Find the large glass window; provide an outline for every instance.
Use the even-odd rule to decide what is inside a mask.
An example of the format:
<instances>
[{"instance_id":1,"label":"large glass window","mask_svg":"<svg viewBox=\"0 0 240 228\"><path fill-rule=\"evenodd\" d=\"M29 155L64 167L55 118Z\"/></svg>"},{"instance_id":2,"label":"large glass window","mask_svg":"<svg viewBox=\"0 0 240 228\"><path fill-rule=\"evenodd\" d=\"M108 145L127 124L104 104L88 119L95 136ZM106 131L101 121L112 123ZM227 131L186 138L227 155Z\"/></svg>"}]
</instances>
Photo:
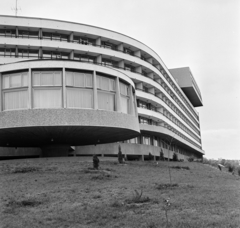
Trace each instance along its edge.
<instances>
[{"instance_id":1,"label":"large glass window","mask_svg":"<svg viewBox=\"0 0 240 228\"><path fill-rule=\"evenodd\" d=\"M19 30L18 32L18 36L21 38L25 38L38 39L39 32L37 31L22 30Z\"/></svg>"},{"instance_id":2,"label":"large glass window","mask_svg":"<svg viewBox=\"0 0 240 228\"><path fill-rule=\"evenodd\" d=\"M130 113L130 86L125 84L125 83L120 82L120 90L121 100L121 104L122 112L128 114Z\"/></svg>"},{"instance_id":3,"label":"large glass window","mask_svg":"<svg viewBox=\"0 0 240 228\"><path fill-rule=\"evenodd\" d=\"M92 45L96 42L94 40L87 37L75 36L73 38L73 42L76 43L82 44L85 45Z\"/></svg>"},{"instance_id":4,"label":"large glass window","mask_svg":"<svg viewBox=\"0 0 240 228\"><path fill-rule=\"evenodd\" d=\"M110 111L114 111L115 109L115 79L110 78L103 76L101 76L97 75L97 80L98 98L98 108L101 109Z\"/></svg>"},{"instance_id":5,"label":"large glass window","mask_svg":"<svg viewBox=\"0 0 240 228\"><path fill-rule=\"evenodd\" d=\"M24 109L28 107L28 72L18 72L20 73L16 73L3 75L2 80L3 104L3 110L9 110Z\"/></svg>"},{"instance_id":6,"label":"large glass window","mask_svg":"<svg viewBox=\"0 0 240 228\"><path fill-rule=\"evenodd\" d=\"M62 106L62 76L61 71L39 71L37 72L33 72L33 81L33 107L36 108L61 108Z\"/></svg>"},{"instance_id":7,"label":"large glass window","mask_svg":"<svg viewBox=\"0 0 240 228\"><path fill-rule=\"evenodd\" d=\"M0 48L0 56L11 57L15 57L15 48Z\"/></svg>"},{"instance_id":8,"label":"large glass window","mask_svg":"<svg viewBox=\"0 0 240 228\"><path fill-rule=\"evenodd\" d=\"M67 107L70 108L93 108L93 77L92 73L86 72L74 72L66 71L66 76L67 96Z\"/></svg>"}]
</instances>

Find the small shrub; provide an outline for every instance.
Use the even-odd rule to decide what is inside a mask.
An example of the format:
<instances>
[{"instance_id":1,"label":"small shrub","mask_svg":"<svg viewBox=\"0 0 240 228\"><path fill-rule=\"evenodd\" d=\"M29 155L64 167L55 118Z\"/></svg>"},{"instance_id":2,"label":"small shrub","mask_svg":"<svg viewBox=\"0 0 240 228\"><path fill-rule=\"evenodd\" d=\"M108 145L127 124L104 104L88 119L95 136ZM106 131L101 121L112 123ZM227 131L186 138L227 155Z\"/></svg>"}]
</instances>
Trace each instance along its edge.
<instances>
[{"instance_id":1,"label":"small shrub","mask_svg":"<svg viewBox=\"0 0 240 228\"><path fill-rule=\"evenodd\" d=\"M160 155L160 159L159 157L160 161L164 161L164 154L162 150L161 149Z\"/></svg>"},{"instance_id":2,"label":"small shrub","mask_svg":"<svg viewBox=\"0 0 240 228\"><path fill-rule=\"evenodd\" d=\"M157 184L156 189L161 190L166 189L170 189L175 188L180 186L177 184Z\"/></svg>"},{"instance_id":3,"label":"small shrub","mask_svg":"<svg viewBox=\"0 0 240 228\"><path fill-rule=\"evenodd\" d=\"M240 165L237 170L239 177L240 175Z\"/></svg>"},{"instance_id":4,"label":"small shrub","mask_svg":"<svg viewBox=\"0 0 240 228\"><path fill-rule=\"evenodd\" d=\"M40 170L42 168L38 167L16 167L13 171L12 169L12 173L22 173L35 172Z\"/></svg>"},{"instance_id":5,"label":"small shrub","mask_svg":"<svg viewBox=\"0 0 240 228\"><path fill-rule=\"evenodd\" d=\"M178 156L175 152L173 155L173 161L178 161Z\"/></svg>"},{"instance_id":6,"label":"small shrub","mask_svg":"<svg viewBox=\"0 0 240 228\"><path fill-rule=\"evenodd\" d=\"M228 166L228 172L232 172L230 173L234 172L235 168L235 166L231 164Z\"/></svg>"},{"instance_id":7,"label":"small shrub","mask_svg":"<svg viewBox=\"0 0 240 228\"><path fill-rule=\"evenodd\" d=\"M139 193L136 189L135 192L135 193L133 197L124 201L128 204L134 204L134 203L136 204L149 202L150 200L150 198L148 197L142 196L142 189Z\"/></svg>"},{"instance_id":8,"label":"small shrub","mask_svg":"<svg viewBox=\"0 0 240 228\"><path fill-rule=\"evenodd\" d=\"M191 169L187 166L172 166L169 168L180 169L190 170Z\"/></svg>"}]
</instances>

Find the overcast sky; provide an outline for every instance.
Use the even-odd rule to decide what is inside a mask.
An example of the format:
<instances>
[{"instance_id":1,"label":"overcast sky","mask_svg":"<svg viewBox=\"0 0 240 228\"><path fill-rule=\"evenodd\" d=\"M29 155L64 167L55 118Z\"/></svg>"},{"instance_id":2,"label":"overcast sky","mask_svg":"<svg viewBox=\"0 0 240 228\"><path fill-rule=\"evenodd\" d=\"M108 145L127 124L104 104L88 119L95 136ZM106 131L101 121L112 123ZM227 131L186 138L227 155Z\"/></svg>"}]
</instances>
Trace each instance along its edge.
<instances>
[{"instance_id":1,"label":"overcast sky","mask_svg":"<svg viewBox=\"0 0 240 228\"><path fill-rule=\"evenodd\" d=\"M65 20L98 26L119 32L132 37L144 43L156 51L168 68L172 68L189 66L201 91L204 106L196 109L200 114L200 120L202 136L202 142L207 158L213 158L240 159L240 46L240 0L40 0L18 0L18 5L21 9L17 15L21 16L38 17ZM0 0L0 14L7 15L14 15L15 0Z\"/></svg>"}]
</instances>

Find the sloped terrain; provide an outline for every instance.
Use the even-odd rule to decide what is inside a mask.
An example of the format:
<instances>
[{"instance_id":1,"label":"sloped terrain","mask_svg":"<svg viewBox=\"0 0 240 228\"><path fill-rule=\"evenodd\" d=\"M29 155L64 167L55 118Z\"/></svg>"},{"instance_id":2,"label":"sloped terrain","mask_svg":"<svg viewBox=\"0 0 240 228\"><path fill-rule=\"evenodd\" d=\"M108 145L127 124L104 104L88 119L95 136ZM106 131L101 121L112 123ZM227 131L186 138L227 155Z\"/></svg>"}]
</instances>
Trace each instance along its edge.
<instances>
[{"instance_id":1,"label":"sloped terrain","mask_svg":"<svg viewBox=\"0 0 240 228\"><path fill-rule=\"evenodd\" d=\"M22 227L26 228L39 227L78 227L85 228L102 227L106 228L129 227L137 228L174 227L188 227L192 228L209 227L223 228L228 227L240 227L240 182L239 177L200 163L186 162L170 162L171 184L169 176L168 162L142 162L134 161L121 165L117 163L117 158L108 159L100 157L100 170L93 170L91 158L81 157L71 157L67 158L47 158L22 160L0 161L0 227Z\"/></svg>"}]
</instances>

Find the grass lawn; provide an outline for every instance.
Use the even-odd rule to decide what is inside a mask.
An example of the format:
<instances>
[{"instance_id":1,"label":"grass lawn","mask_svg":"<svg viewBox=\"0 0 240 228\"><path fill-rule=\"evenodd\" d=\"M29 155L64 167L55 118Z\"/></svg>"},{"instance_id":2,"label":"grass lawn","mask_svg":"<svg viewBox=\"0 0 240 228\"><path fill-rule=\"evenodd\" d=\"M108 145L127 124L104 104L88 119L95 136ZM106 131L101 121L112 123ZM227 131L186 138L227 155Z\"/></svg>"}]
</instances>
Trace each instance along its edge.
<instances>
[{"instance_id":1,"label":"grass lawn","mask_svg":"<svg viewBox=\"0 0 240 228\"><path fill-rule=\"evenodd\" d=\"M0 161L0 227L22 227L26 228L45 227L72 227L91 228L95 227L114 228L127 228L184 227L194 228L207 227L225 228L230 227L240 227L240 178L229 173L223 172L204 164L191 162L170 162L172 181L172 186L169 185L169 177L168 162L127 162L123 165L117 164L117 159L106 160L100 157L100 169L96 171L91 169L92 165L91 158L74 157L66 158L47 158L22 160ZM163 201L169 198L170 206Z\"/></svg>"}]
</instances>

